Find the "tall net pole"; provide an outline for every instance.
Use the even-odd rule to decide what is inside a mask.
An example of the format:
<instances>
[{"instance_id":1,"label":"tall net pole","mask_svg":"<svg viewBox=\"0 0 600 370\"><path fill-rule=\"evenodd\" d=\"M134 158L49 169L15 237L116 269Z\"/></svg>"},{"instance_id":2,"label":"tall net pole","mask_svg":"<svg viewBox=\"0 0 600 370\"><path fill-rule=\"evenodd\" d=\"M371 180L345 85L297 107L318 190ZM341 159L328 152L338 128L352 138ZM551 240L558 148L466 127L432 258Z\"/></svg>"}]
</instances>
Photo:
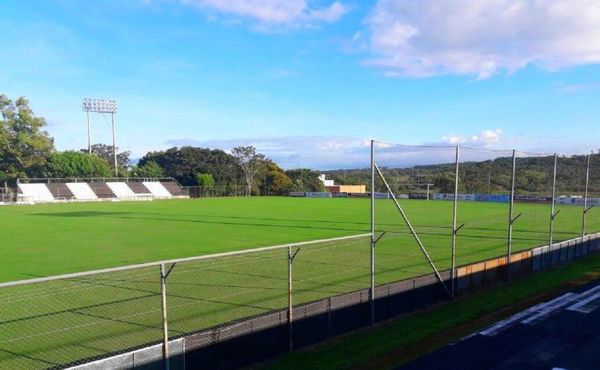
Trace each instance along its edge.
<instances>
[{"instance_id":1,"label":"tall net pole","mask_svg":"<svg viewBox=\"0 0 600 370\"><path fill-rule=\"evenodd\" d=\"M375 290L375 240L375 175L374 140L371 140L371 190L371 199L370 203L371 207L371 232L370 255L370 289L371 311L371 323L374 324L375 322L375 296L374 298Z\"/></svg>"},{"instance_id":2,"label":"tall net pole","mask_svg":"<svg viewBox=\"0 0 600 370\"><path fill-rule=\"evenodd\" d=\"M508 234L507 249L507 280L510 281L511 277L511 263L512 247L513 229L513 225L516 219L513 217L514 207L515 186L516 164L516 150L513 150L512 155L512 167L511 184L509 204Z\"/></svg>"},{"instance_id":3,"label":"tall net pole","mask_svg":"<svg viewBox=\"0 0 600 370\"><path fill-rule=\"evenodd\" d=\"M289 245L287 253L288 290L288 345L289 351L293 351L293 303L292 288L293 290L292 283L293 283L292 270L293 266L292 265L293 259L291 247Z\"/></svg>"},{"instance_id":4,"label":"tall net pole","mask_svg":"<svg viewBox=\"0 0 600 370\"><path fill-rule=\"evenodd\" d=\"M87 123L88 142L88 154L90 154L91 156L92 151L91 144L91 127L90 122L89 111L86 111Z\"/></svg>"},{"instance_id":5,"label":"tall net pole","mask_svg":"<svg viewBox=\"0 0 600 370\"><path fill-rule=\"evenodd\" d=\"M555 210L556 206L556 186L557 170L558 156L555 152L554 157L553 173L552 188L551 211L550 215L549 238L549 249L552 249L553 244L554 224L555 219L557 214Z\"/></svg>"},{"instance_id":6,"label":"tall net pole","mask_svg":"<svg viewBox=\"0 0 600 370\"><path fill-rule=\"evenodd\" d=\"M455 296L456 274L456 251L457 225L458 192L459 178L459 165L460 147L456 146L455 174L454 195L453 207L452 226L452 242L451 249L452 247L451 255L451 296L454 297Z\"/></svg>"},{"instance_id":7,"label":"tall net pole","mask_svg":"<svg viewBox=\"0 0 600 370\"><path fill-rule=\"evenodd\" d=\"M117 156L116 141L115 126L114 113L115 112L111 113L112 134L113 148L113 157L114 161L115 177L118 177L118 169Z\"/></svg>"},{"instance_id":8,"label":"tall net pole","mask_svg":"<svg viewBox=\"0 0 600 370\"><path fill-rule=\"evenodd\" d=\"M162 321L163 331L163 344L162 348L163 352L164 370L169 370L170 366L169 359L169 341L168 330L167 307L166 284L166 279L168 275L165 271L165 267L163 263L160 266L161 290Z\"/></svg>"},{"instance_id":9,"label":"tall net pole","mask_svg":"<svg viewBox=\"0 0 600 370\"><path fill-rule=\"evenodd\" d=\"M590 165L591 155L589 154L587 155L586 166L586 172L585 187L583 203L582 226L582 238L585 236L586 232L586 217L588 210L589 212L588 203L589 180L590 172Z\"/></svg>"}]
</instances>

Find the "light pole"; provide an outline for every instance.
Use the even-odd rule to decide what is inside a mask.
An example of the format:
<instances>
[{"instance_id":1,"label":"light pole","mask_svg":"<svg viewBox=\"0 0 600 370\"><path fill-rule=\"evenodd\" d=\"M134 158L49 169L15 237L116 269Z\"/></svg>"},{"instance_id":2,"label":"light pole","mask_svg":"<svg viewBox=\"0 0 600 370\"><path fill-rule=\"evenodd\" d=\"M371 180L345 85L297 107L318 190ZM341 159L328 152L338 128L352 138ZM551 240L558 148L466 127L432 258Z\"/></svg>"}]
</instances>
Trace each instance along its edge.
<instances>
[{"instance_id":1,"label":"light pole","mask_svg":"<svg viewBox=\"0 0 600 370\"><path fill-rule=\"evenodd\" d=\"M91 131L89 117L89 113L93 112L102 114L111 113L112 136L113 148L113 155L115 176L118 176L118 168L116 142L115 124L114 115L117 111L117 105L116 100L90 98L84 98L82 106L83 110L87 113L88 141L88 153L91 154Z\"/></svg>"}]
</instances>

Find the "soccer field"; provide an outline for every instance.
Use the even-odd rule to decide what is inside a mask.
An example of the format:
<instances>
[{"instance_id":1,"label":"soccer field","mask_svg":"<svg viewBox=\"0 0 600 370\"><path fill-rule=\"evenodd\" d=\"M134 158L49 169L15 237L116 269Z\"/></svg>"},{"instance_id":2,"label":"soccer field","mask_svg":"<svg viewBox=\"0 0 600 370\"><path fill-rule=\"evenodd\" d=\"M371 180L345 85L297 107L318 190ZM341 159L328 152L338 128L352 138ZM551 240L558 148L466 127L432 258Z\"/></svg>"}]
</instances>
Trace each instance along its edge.
<instances>
[{"instance_id":1,"label":"soccer field","mask_svg":"<svg viewBox=\"0 0 600 370\"><path fill-rule=\"evenodd\" d=\"M16 207L0 207L3 231L0 235L0 281L9 281L168 259L223 252L255 247L365 233L370 231L369 201L365 199L316 199L273 197L251 198L214 198L147 202L85 203L54 204ZM508 205L499 203L460 202L457 224L466 223L459 236L458 258L464 263L502 254L506 247ZM449 257L451 214L452 202L436 201L402 200L402 204L427 247L432 249L438 260L443 261ZM548 242L549 205L515 204L515 214L524 213L514 226L514 250L529 248ZM581 227L581 207L559 206L560 213L555 222L555 241L579 236ZM376 229L382 231L406 233L406 229L391 200L376 200ZM588 231L595 231L599 228L600 213L593 209L588 216ZM389 235L381 241L394 239L398 242L414 244L409 237Z\"/></svg>"},{"instance_id":2,"label":"soccer field","mask_svg":"<svg viewBox=\"0 0 600 370\"><path fill-rule=\"evenodd\" d=\"M59 204L0 208L4 231L0 236L0 280L7 281L272 245L365 233L370 231L369 199L256 198L252 197L140 202ZM0 368L44 368L96 357L161 341L160 279L155 267L40 284L0 289ZM287 304L287 250L276 250L257 254L178 264L168 279L169 335L175 337L234 320L285 308ZM359 239L302 248L294 262L294 304L369 287L369 238ZM378 285L431 271L390 200L377 200L376 205L376 230L386 233L377 245L375 278ZM508 204L461 202L458 216L460 224L465 223L458 236L457 263L462 264L500 255L506 252ZM402 205L439 269L449 269L452 202L402 200ZM513 250L525 249L548 243L549 205L515 204L515 214L523 214L515 225ZM555 241L571 238L581 234L581 207L563 206L555 224ZM588 213L588 232L599 231L600 213L594 209Z\"/></svg>"}]
</instances>

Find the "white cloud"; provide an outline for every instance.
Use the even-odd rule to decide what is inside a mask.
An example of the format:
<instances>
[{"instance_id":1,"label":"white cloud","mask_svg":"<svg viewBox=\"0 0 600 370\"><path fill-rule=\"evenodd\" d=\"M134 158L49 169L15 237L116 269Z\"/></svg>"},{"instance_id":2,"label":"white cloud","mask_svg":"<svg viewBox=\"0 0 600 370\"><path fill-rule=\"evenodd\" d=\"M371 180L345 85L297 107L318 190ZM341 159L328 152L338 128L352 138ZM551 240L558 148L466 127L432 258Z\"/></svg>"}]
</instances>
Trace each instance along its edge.
<instances>
[{"instance_id":1,"label":"white cloud","mask_svg":"<svg viewBox=\"0 0 600 370\"><path fill-rule=\"evenodd\" d=\"M447 144L456 145L466 144L473 145L479 147L492 147L501 142L502 138L503 131L500 129L487 129L475 135L471 135L470 137L457 135L453 134L449 134L442 137L442 142Z\"/></svg>"},{"instance_id":2,"label":"white cloud","mask_svg":"<svg viewBox=\"0 0 600 370\"><path fill-rule=\"evenodd\" d=\"M560 87L560 91L568 93L574 93L592 91L600 89L600 82L591 82L589 83L573 84Z\"/></svg>"},{"instance_id":3,"label":"white cloud","mask_svg":"<svg viewBox=\"0 0 600 370\"><path fill-rule=\"evenodd\" d=\"M347 137L311 136L290 136L286 137L246 138L202 141L186 139L171 139L164 143L170 146L198 146L229 151L232 147L251 145L255 146L259 152L263 153L285 169L298 168L307 168L324 170L333 169L356 168L368 168L370 164L370 140L359 139ZM410 145L394 144L376 141L375 151L378 164L382 167L411 167L417 165L448 163L453 162L455 157L455 148L444 140L442 142L426 143L422 145ZM478 138L453 136L462 143L468 143L474 147L487 147L486 143L494 140L494 135L500 135L500 130L487 130L473 137ZM485 152L475 152L478 160L494 157L505 153Z\"/></svg>"},{"instance_id":4,"label":"white cloud","mask_svg":"<svg viewBox=\"0 0 600 370\"><path fill-rule=\"evenodd\" d=\"M262 29L268 27L295 26L293 27L312 25L319 22L335 22L348 12L349 8L340 2L336 1L327 6L321 7L315 7L310 5L308 0L181 0L184 4L193 6L203 10L213 11L225 15L248 19L256 23Z\"/></svg>"},{"instance_id":5,"label":"white cloud","mask_svg":"<svg viewBox=\"0 0 600 370\"><path fill-rule=\"evenodd\" d=\"M227 151L236 146L243 145L252 145L284 168L299 168L303 167L317 169L358 168L365 168L369 166L369 152L370 142L364 140L342 137L295 136L285 137L250 138L201 141L185 139L178 139L168 140L165 144L179 146L197 146L221 149Z\"/></svg>"},{"instance_id":6,"label":"white cloud","mask_svg":"<svg viewBox=\"0 0 600 370\"><path fill-rule=\"evenodd\" d=\"M462 136L451 134L442 137L442 142L445 143L453 145L464 144L462 143L466 142L466 138Z\"/></svg>"},{"instance_id":7,"label":"white cloud","mask_svg":"<svg viewBox=\"0 0 600 370\"><path fill-rule=\"evenodd\" d=\"M472 136L470 141L473 143L484 146L485 147L492 146L499 143L502 137L502 129L489 130L489 129L481 132L480 134Z\"/></svg>"},{"instance_id":8,"label":"white cloud","mask_svg":"<svg viewBox=\"0 0 600 370\"><path fill-rule=\"evenodd\" d=\"M571 140L565 141L563 137L552 137L546 136L505 138L501 129L490 129L471 136L447 135L437 142L427 142L415 145L394 144L378 142L375 148L377 162L380 167L405 168L414 166L455 162L456 151L454 145L461 144L460 158L462 162L487 160L499 157L508 157L512 155L512 148L516 146L521 152L521 156L528 155L524 152L549 153L557 152L566 153L587 153L590 149L589 143L583 145L580 140ZM167 146L198 146L229 151L232 147L252 145L285 169L300 168L308 168L321 170L357 168L370 168L370 140L358 139L350 137L312 136L288 136L280 137L246 138L215 140L172 139L162 143Z\"/></svg>"},{"instance_id":9,"label":"white cloud","mask_svg":"<svg viewBox=\"0 0 600 370\"><path fill-rule=\"evenodd\" d=\"M600 0L431 0L379 0L366 22L370 33L370 48L375 56L364 63L380 68L389 76L403 75L421 77L446 74L473 75L479 78L486 78L502 71L510 73L531 64L550 70L573 65L600 63Z\"/></svg>"}]
</instances>

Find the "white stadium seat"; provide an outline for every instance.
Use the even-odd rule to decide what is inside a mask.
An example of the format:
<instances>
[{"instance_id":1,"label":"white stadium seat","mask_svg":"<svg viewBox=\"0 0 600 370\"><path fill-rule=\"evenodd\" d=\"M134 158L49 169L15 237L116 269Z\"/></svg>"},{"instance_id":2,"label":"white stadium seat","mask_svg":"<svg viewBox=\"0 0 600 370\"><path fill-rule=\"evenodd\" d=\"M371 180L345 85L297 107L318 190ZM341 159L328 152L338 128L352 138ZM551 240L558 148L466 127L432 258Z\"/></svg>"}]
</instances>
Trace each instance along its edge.
<instances>
[{"instance_id":1,"label":"white stadium seat","mask_svg":"<svg viewBox=\"0 0 600 370\"><path fill-rule=\"evenodd\" d=\"M18 186L22 193L22 198L30 202L51 202L55 201L55 200L52 194L46 186L46 184L40 183L33 183L29 184L23 183L19 183Z\"/></svg>"},{"instance_id":2,"label":"white stadium seat","mask_svg":"<svg viewBox=\"0 0 600 370\"><path fill-rule=\"evenodd\" d=\"M136 195L131 189L125 182L106 182L107 185L112 191L116 196L117 198L122 199L132 199L136 198Z\"/></svg>"},{"instance_id":3,"label":"white stadium seat","mask_svg":"<svg viewBox=\"0 0 600 370\"><path fill-rule=\"evenodd\" d=\"M98 198L97 196L88 184L84 182L77 183L66 183L66 185L72 193L76 200L97 200Z\"/></svg>"},{"instance_id":4,"label":"white stadium seat","mask_svg":"<svg viewBox=\"0 0 600 370\"><path fill-rule=\"evenodd\" d=\"M156 182L143 182L143 183L149 191L153 194L155 198L171 198L172 194L159 182L155 181Z\"/></svg>"}]
</instances>

